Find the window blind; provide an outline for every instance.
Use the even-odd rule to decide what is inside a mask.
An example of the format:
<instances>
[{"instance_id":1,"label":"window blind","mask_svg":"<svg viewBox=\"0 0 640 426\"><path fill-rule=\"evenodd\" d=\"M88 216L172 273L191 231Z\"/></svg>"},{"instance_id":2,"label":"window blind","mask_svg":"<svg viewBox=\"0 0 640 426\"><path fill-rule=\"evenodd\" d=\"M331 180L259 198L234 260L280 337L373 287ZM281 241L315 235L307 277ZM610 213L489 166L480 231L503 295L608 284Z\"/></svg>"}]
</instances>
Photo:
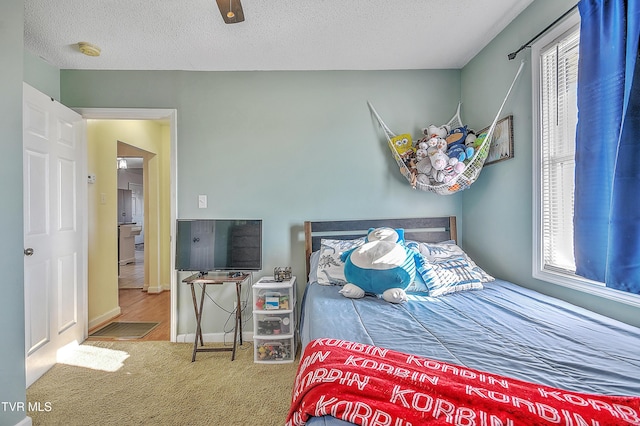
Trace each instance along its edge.
<instances>
[{"instance_id":1,"label":"window blind","mask_svg":"<svg viewBox=\"0 0 640 426\"><path fill-rule=\"evenodd\" d=\"M577 98L576 94L578 69L579 45L579 28L575 27L555 41L541 50L540 62L541 66L541 130L541 169L540 180L542 193L541 208L543 256L544 268L559 271L575 272L575 263L573 251L573 222L575 150L575 132L577 120Z\"/></svg>"}]
</instances>

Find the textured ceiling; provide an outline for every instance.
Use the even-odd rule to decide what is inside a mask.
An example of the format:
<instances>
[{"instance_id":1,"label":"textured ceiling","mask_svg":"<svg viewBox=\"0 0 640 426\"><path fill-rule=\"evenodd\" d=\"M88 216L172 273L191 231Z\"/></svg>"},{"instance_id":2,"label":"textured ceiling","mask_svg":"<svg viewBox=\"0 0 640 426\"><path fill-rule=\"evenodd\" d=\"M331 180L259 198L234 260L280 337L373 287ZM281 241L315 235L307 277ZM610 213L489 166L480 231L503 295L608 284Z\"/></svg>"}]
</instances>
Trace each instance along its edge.
<instances>
[{"instance_id":1,"label":"textured ceiling","mask_svg":"<svg viewBox=\"0 0 640 426\"><path fill-rule=\"evenodd\" d=\"M533 0L242 0L245 22L230 25L224 24L215 0L25 0L25 48L59 69L167 70L237 71L242 70L368 70L461 68ZM102 49L100 57L88 57L79 52L77 42L91 42Z\"/></svg>"}]
</instances>

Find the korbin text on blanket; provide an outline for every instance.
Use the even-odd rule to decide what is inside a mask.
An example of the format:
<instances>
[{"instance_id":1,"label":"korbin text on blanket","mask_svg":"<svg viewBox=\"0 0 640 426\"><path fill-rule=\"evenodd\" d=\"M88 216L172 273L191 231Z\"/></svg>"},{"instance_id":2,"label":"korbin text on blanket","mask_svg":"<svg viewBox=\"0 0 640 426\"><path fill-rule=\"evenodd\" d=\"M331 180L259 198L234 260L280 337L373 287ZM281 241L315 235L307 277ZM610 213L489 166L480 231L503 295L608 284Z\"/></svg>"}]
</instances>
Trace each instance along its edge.
<instances>
[{"instance_id":1,"label":"korbin text on blanket","mask_svg":"<svg viewBox=\"0 0 640 426\"><path fill-rule=\"evenodd\" d=\"M292 394L292 403L286 424L290 426L304 425L310 417L328 415L357 425L378 426L456 425L475 426L555 425L588 426L640 425L640 397L628 396L612 396L578 393L527 382L369 345L335 339L316 339L308 344L301 359Z\"/></svg>"}]
</instances>

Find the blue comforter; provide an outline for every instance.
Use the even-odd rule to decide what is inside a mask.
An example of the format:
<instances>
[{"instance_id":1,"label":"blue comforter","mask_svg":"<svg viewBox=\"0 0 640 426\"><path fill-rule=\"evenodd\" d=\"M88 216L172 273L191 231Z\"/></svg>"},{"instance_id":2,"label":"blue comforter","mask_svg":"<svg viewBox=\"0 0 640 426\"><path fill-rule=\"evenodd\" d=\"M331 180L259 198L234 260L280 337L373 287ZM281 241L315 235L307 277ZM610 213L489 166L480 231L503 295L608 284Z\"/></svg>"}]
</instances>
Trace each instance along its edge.
<instances>
[{"instance_id":1,"label":"blue comforter","mask_svg":"<svg viewBox=\"0 0 640 426\"><path fill-rule=\"evenodd\" d=\"M308 285L303 302L300 332L303 348L311 340L321 337L330 337L365 343L444 361L528 381L579 392L613 395L640 395L640 329L631 326L502 280L485 283L484 290L460 292L437 298L426 297L418 293L410 294L408 303L398 305L390 304L382 299L368 296L362 299L348 299L339 294L337 286ZM329 416L311 419L309 425L342 425L347 424Z\"/></svg>"}]
</instances>

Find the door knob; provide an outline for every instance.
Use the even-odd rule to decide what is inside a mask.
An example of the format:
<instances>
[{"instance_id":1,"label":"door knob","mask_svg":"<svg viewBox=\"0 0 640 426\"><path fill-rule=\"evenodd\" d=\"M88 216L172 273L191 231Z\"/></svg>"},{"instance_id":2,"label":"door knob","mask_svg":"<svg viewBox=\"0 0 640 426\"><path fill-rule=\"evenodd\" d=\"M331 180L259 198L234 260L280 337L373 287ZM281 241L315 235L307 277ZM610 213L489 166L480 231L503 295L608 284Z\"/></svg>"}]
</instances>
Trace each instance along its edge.
<instances>
[{"instance_id":1,"label":"door knob","mask_svg":"<svg viewBox=\"0 0 640 426\"><path fill-rule=\"evenodd\" d=\"M34 249L32 248L28 248L24 249L24 254L27 256L32 256L34 253Z\"/></svg>"}]
</instances>

